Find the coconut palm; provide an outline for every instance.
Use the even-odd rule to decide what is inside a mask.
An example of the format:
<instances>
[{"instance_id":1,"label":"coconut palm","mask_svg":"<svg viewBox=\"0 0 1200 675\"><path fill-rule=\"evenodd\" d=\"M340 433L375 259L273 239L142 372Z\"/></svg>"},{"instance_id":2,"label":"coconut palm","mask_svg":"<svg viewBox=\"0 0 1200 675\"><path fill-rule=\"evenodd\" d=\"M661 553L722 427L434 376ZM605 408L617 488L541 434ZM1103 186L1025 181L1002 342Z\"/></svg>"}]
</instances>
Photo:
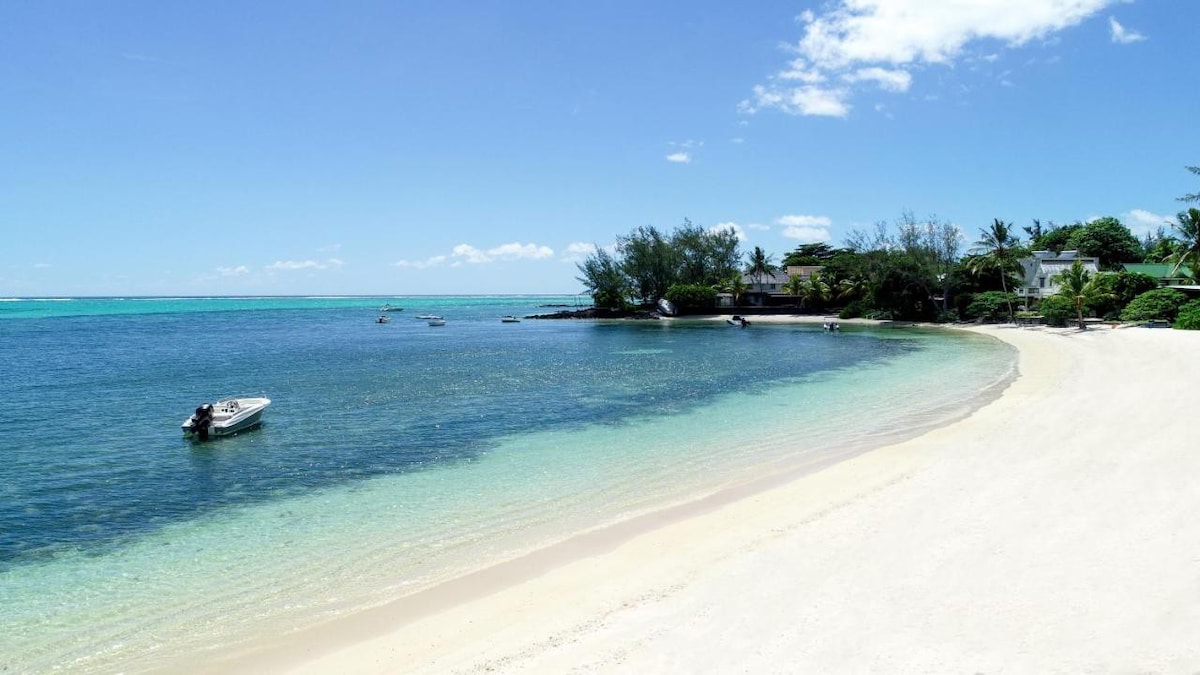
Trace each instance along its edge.
<instances>
[{"instance_id":1,"label":"coconut palm","mask_svg":"<svg viewBox=\"0 0 1200 675\"><path fill-rule=\"evenodd\" d=\"M860 275L855 275L850 277L843 279L837 284L838 292L837 297L840 299L857 299L866 295L868 283L866 278Z\"/></svg>"},{"instance_id":2,"label":"coconut palm","mask_svg":"<svg viewBox=\"0 0 1200 675\"><path fill-rule=\"evenodd\" d=\"M1010 323L1014 320L1012 304L1008 296L1007 283L1009 274L1020 268L1018 257L1019 250L1019 240L1012 234L1011 225L995 218L990 227L981 231L982 236L980 240L974 243L970 251L974 256L967 261L968 266L975 274L988 269L995 269L999 271L1002 288L1006 299Z\"/></svg>"},{"instance_id":3,"label":"coconut palm","mask_svg":"<svg viewBox=\"0 0 1200 675\"><path fill-rule=\"evenodd\" d=\"M783 287L784 292L788 295L796 298L797 306L799 306L803 296L805 287L805 281L802 276L798 275L789 276Z\"/></svg>"},{"instance_id":4,"label":"coconut palm","mask_svg":"<svg viewBox=\"0 0 1200 675\"><path fill-rule=\"evenodd\" d=\"M756 246L752 252L748 255L748 263L745 273L753 277L760 292L762 289L762 277L774 274L778 269L773 260L773 256L766 254L764 250L760 247Z\"/></svg>"},{"instance_id":5,"label":"coconut palm","mask_svg":"<svg viewBox=\"0 0 1200 675\"><path fill-rule=\"evenodd\" d=\"M1175 262L1170 276L1175 275L1181 267L1186 265L1193 273L1193 283L1200 283L1200 278L1197 278L1196 271L1200 269L1200 209L1192 208L1177 214L1177 222L1173 227L1181 244L1179 251L1170 257L1170 261Z\"/></svg>"},{"instance_id":6,"label":"coconut palm","mask_svg":"<svg viewBox=\"0 0 1200 675\"><path fill-rule=\"evenodd\" d=\"M725 280L716 285L716 289L720 292L728 293L732 296L734 305L739 305L741 296L745 294L749 289L747 285L743 280L741 274L736 272Z\"/></svg>"},{"instance_id":7,"label":"coconut palm","mask_svg":"<svg viewBox=\"0 0 1200 675\"><path fill-rule=\"evenodd\" d=\"M1084 306L1098 301L1110 295L1101 289L1098 283L1098 276L1094 276L1085 268L1080 260L1076 259L1070 268L1065 269L1053 277L1053 282L1059 286L1058 295L1072 302L1077 314L1078 326L1080 330L1085 330L1083 311Z\"/></svg>"},{"instance_id":8,"label":"coconut palm","mask_svg":"<svg viewBox=\"0 0 1200 675\"><path fill-rule=\"evenodd\" d=\"M803 282L802 295L806 302L811 303L826 302L831 298L832 294L830 286L821 277L820 272L814 272Z\"/></svg>"}]
</instances>

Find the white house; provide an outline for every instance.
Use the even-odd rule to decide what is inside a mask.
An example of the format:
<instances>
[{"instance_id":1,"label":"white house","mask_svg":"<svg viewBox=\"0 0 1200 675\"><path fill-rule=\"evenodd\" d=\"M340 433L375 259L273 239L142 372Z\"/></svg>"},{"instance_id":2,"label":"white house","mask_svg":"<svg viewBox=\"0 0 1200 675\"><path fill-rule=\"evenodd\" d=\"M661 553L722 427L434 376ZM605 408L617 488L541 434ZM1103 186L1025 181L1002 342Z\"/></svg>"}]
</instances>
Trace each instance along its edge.
<instances>
[{"instance_id":1,"label":"white house","mask_svg":"<svg viewBox=\"0 0 1200 675\"><path fill-rule=\"evenodd\" d=\"M1019 260L1023 273L1022 285L1015 290L1020 298L1039 299L1056 294L1059 288L1053 277L1070 268L1077 259L1083 264L1084 269L1093 275L1099 271L1099 261L1098 257L1082 256L1075 249L1058 253L1051 251L1033 251L1031 257Z\"/></svg>"}]
</instances>

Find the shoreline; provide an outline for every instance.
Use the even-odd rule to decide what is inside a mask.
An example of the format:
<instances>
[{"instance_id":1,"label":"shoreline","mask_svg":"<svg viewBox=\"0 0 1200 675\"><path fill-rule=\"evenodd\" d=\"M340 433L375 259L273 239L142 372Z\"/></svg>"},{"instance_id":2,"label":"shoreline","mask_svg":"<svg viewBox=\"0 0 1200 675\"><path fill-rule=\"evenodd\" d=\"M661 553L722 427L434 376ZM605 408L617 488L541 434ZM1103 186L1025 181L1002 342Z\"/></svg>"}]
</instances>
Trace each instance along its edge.
<instances>
[{"instance_id":1,"label":"shoreline","mask_svg":"<svg viewBox=\"0 0 1200 675\"><path fill-rule=\"evenodd\" d=\"M1088 354L1077 343L1102 350L1129 341L1150 349L1157 343L1188 344L1187 336L1152 337L1172 331L1144 331L1134 340L1132 331L1062 331L990 327L964 329L992 335L1018 348L1021 373L998 397L960 419L909 438L775 479L772 484L741 488L579 536L545 550L482 571L414 601L394 603L336 620L308 631L258 644L257 651L208 665L224 671L371 672L402 670L434 672L484 668L512 673L531 669L559 671L590 662L600 670L633 670L612 660L614 654L637 655L644 671L677 670L715 672L754 663L761 669L771 666L759 649L698 656L716 648L717 636L667 630L657 616L667 612L686 625L737 606L748 591L721 575L763 557L764 568L747 583L751 592L805 596L822 587L820 579L781 578L779 571L796 567L789 547L818 533L838 543L844 535L834 523L845 513L865 510L868 517L918 479L928 481L949 472L932 501L944 500L964 460L951 451L982 433L993 432L1004 416L1025 414L1033 399L1070 400L1056 384L1073 376ZM818 656L829 639L804 638L802 630L774 650L781 657ZM743 638L797 628L797 616L778 616L758 622L742 617ZM870 663L840 652L840 659L817 658L801 661L813 668L857 668ZM995 455L1023 441L1020 432L1006 440L977 443L983 455ZM821 323L829 317L759 316L762 323ZM895 589L872 568L860 570L882 596ZM912 524L904 522L875 536L896 537ZM930 667L931 661L900 659L891 665ZM996 662L967 659L953 665L980 668ZM844 621L856 612L844 606L836 617ZM851 620L842 629L852 631L859 626ZM939 545L958 541L938 538Z\"/></svg>"}]
</instances>

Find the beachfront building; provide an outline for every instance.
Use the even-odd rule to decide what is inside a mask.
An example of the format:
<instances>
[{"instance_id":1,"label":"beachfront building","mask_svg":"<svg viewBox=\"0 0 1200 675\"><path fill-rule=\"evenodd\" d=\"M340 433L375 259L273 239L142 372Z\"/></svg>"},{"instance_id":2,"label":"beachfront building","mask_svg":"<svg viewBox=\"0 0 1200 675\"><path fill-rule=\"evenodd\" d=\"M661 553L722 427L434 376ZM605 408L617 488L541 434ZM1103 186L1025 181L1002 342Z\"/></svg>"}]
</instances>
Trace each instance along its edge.
<instances>
[{"instance_id":1,"label":"beachfront building","mask_svg":"<svg viewBox=\"0 0 1200 675\"><path fill-rule=\"evenodd\" d=\"M1068 269L1078 260L1083 264L1085 270L1094 275L1099 271L1099 258L1079 255L1078 251L1071 250L1058 253L1051 251L1033 251L1031 256L1020 260L1023 275L1022 284L1015 289L1018 296L1029 301L1038 300L1056 294L1059 288L1054 279L1056 275Z\"/></svg>"},{"instance_id":2,"label":"beachfront building","mask_svg":"<svg viewBox=\"0 0 1200 675\"><path fill-rule=\"evenodd\" d=\"M762 275L761 281L750 274L743 275L742 280L749 289L743 297L744 303L759 306L790 304L794 303L794 297L788 295L784 289L790 278L797 276L806 281L813 275L821 271L825 267L817 265L801 265L799 266L788 266L785 270L776 272L770 275Z\"/></svg>"},{"instance_id":3,"label":"beachfront building","mask_svg":"<svg viewBox=\"0 0 1200 675\"><path fill-rule=\"evenodd\" d=\"M1177 269L1171 263L1123 263L1125 272L1144 274L1155 278L1161 286L1189 286L1195 283L1191 278L1189 269L1185 266L1181 266Z\"/></svg>"}]
</instances>

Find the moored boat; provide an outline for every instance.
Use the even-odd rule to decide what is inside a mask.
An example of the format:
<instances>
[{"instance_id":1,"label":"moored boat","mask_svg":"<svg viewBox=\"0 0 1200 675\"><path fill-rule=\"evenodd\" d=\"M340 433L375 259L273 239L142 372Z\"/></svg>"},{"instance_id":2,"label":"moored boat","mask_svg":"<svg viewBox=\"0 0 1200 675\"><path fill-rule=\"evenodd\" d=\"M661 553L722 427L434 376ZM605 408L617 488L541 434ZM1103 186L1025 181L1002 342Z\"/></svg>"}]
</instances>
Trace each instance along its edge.
<instances>
[{"instance_id":1,"label":"moored boat","mask_svg":"<svg viewBox=\"0 0 1200 675\"><path fill-rule=\"evenodd\" d=\"M261 422L262 414L272 401L264 397L251 397L249 398L230 398L200 405L193 414L183 421L181 427L185 436L203 441L210 438L231 435L258 426Z\"/></svg>"},{"instance_id":2,"label":"moored boat","mask_svg":"<svg viewBox=\"0 0 1200 675\"><path fill-rule=\"evenodd\" d=\"M384 304L379 311L382 312L396 312L403 311L403 307L393 306L389 304Z\"/></svg>"},{"instance_id":3,"label":"moored boat","mask_svg":"<svg viewBox=\"0 0 1200 675\"><path fill-rule=\"evenodd\" d=\"M447 323L444 318L439 316L431 316L428 321L428 326L443 326Z\"/></svg>"},{"instance_id":4,"label":"moored boat","mask_svg":"<svg viewBox=\"0 0 1200 675\"><path fill-rule=\"evenodd\" d=\"M521 320L515 316L511 315L505 315L500 318L502 323L517 323Z\"/></svg>"}]
</instances>

